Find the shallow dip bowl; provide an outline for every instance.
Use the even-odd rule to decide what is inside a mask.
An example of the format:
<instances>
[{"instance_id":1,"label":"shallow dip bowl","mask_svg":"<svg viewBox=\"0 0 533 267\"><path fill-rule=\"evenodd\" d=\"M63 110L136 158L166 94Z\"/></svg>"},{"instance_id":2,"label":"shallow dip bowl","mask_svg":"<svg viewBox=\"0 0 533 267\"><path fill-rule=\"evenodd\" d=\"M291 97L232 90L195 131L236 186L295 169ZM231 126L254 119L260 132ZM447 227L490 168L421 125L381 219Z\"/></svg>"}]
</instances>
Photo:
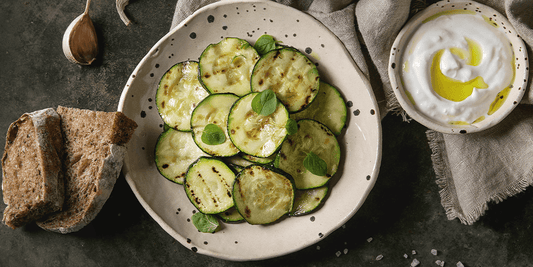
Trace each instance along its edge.
<instances>
[{"instance_id":1,"label":"shallow dip bowl","mask_svg":"<svg viewBox=\"0 0 533 267\"><path fill-rule=\"evenodd\" d=\"M505 16L485 5L472 1L456 0L439 1L414 16L404 26L393 43L390 54L388 71L393 91L399 103L408 116L425 126L439 132L453 134L464 134L478 132L490 128L504 119L520 102L525 93L529 70L526 47L519 35ZM493 27L507 38L511 45L515 75L514 79L509 87L510 89L507 95L498 99L500 107L492 114L470 124L464 123L452 123L444 122L422 112L416 105L407 89L414 89L406 87L402 77L403 55L418 29L427 21L444 13L450 14L461 13L470 13L481 16L487 21L487 27Z\"/></svg>"}]
</instances>

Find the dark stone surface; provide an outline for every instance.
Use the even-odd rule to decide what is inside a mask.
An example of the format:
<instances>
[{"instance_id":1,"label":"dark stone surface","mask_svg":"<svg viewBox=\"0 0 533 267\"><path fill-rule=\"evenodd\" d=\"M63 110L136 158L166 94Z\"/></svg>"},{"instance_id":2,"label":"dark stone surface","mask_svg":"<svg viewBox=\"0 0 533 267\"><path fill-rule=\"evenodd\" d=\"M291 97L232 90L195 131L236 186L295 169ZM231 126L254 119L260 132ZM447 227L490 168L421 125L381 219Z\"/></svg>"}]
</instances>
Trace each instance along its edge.
<instances>
[{"instance_id":1,"label":"dark stone surface","mask_svg":"<svg viewBox=\"0 0 533 267\"><path fill-rule=\"evenodd\" d=\"M490 204L488 213L472 226L461 225L458 220L448 221L441 205L425 134L426 129L415 122L405 123L398 117L389 115L383 121L383 157L381 171L374 188L359 212L341 228L314 245L292 254L269 260L252 262L230 262L197 254L187 249L165 232L148 214L139 203L121 175L110 198L97 218L81 231L66 235L47 232L31 224L16 230L0 225L0 266L344 266L409 266L415 257L422 263L418 266L436 266L435 260L444 260L447 266L455 266L459 260L466 266L531 266L533 262L533 190L528 190L499 204ZM93 0L90 13L98 33L101 49L96 65L83 67L68 62L61 49L62 36L69 23L84 10L85 1L26 0L22 1L5 0L0 2L0 69L1 111L0 130L5 133L9 125L25 112L61 105L107 111L116 110L122 90L135 66L149 50L169 29L176 0L131 1L126 12L134 24L126 28L116 12L114 1ZM5 143L5 134L0 134L0 144ZM431 249L439 250L437 256L431 255ZM380 261L376 260L377 255L384 255ZM2 201L0 211L6 208Z\"/></svg>"}]
</instances>

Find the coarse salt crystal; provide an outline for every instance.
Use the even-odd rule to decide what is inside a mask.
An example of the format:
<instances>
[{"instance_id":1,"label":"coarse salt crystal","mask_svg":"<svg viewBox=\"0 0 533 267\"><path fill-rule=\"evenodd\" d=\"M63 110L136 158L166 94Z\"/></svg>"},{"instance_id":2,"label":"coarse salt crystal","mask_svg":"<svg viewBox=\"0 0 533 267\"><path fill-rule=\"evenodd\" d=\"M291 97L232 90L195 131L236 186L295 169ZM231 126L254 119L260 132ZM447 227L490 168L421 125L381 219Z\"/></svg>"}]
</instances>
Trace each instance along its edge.
<instances>
[{"instance_id":1,"label":"coarse salt crystal","mask_svg":"<svg viewBox=\"0 0 533 267\"><path fill-rule=\"evenodd\" d=\"M459 262L457 262L456 266L459 267L464 267L464 266L460 260Z\"/></svg>"},{"instance_id":2,"label":"coarse salt crystal","mask_svg":"<svg viewBox=\"0 0 533 267\"><path fill-rule=\"evenodd\" d=\"M416 251L414 250L412 250L412 254L415 255L416 253Z\"/></svg>"},{"instance_id":3,"label":"coarse salt crystal","mask_svg":"<svg viewBox=\"0 0 533 267\"><path fill-rule=\"evenodd\" d=\"M338 257L342 254L340 251L337 251L336 254L337 258Z\"/></svg>"},{"instance_id":4,"label":"coarse salt crystal","mask_svg":"<svg viewBox=\"0 0 533 267\"><path fill-rule=\"evenodd\" d=\"M346 247L343 252L345 254L347 254L348 253L348 249Z\"/></svg>"},{"instance_id":5,"label":"coarse salt crystal","mask_svg":"<svg viewBox=\"0 0 533 267\"><path fill-rule=\"evenodd\" d=\"M436 256L437 254L437 250L436 249L432 249L431 251L431 255L432 254Z\"/></svg>"},{"instance_id":6,"label":"coarse salt crystal","mask_svg":"<svg viewBox=\"0 0 533 267\"><path fill-rule=\"evenodd\" d=\"M407 259L409 257L407 256L409 255L405 254L402 256Z\"/></svg>"},{"instance_id":7,"label":"coarse salt crystal","mask_svg":"<svg viewBox=\"0 0 533 267\"><path fill-rule=\"evenodd\" d=\"M367 242L370 242L368 243L372 242L373 238L371 237L370 236L367 240Z\"/></svg>"},{"instance_id":8,"label":"coarse salt crystal","mask_svg":"<svg viewBox=\"0 0 533 267\"><path fill-rule=\"evenodd\" d=\"M443 267L445 263L444 261L439 260L438 259L435 263L439 266Z\"/></svg>"},{"instance_id":9,"label":"coarse salt crystal","mask_svg":"<svg viewBox=\"0 0 533 267\"><path fill-rule=\"evenodd\" d=\"M377 256L376 259L378 261L382 259L383 259L383 254L382 256L381 254Z\"/></svg>"},{"instance_id":10,"label":"coarse salt crystal","mask_svg":"<svg viewBox=\"0 0 533 267\"><path fill-rule=\"evenodd\" d=\"M320 246L317 246L316 249L319 250L320 250Z\"/></svg>"},{"instance_id":11,"label":"coarse salt crystal","mask_svg":"<svg viewBox=\"0 0 533 267\"><path fill-rule=\"evenodd\" d=\"M416 259L414 259L411 263L411 267L414 267L419 265L421 263Z\"/></svg>"}]
</instances>

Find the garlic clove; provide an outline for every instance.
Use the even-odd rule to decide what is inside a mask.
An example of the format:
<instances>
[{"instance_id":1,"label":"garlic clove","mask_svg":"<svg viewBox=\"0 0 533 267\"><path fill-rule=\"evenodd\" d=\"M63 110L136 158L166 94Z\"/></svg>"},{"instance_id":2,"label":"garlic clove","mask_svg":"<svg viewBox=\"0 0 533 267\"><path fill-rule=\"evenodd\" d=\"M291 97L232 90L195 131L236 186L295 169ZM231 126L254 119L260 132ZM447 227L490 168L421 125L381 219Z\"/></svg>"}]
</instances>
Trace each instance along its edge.
<instances>
[{"instance_id":1,"label":"garlic clove","mask_svg":"<svg viewBox=\"0 0 533 267\"><path fill-rule=\"evenodd\" d=\"M129 4L129 0L116 0L116 8L119 15L121 19L127 27L128 26L132 23L131 22L126 15L124 11L126 6Z\"/></svg>"},{"instance_id":2,"label":"garlic clove","mask_svg":"<svg viewBox=\"0 0 533 267\"><path fill-rule=\"evenodd\" d=\"M98 53L98 41L96 31L88 13L88 8L91 0L88 0L85 12L79 16L73 21L71 23L64 34L62 44L63 51L67 59L72 62L82 65L89 65L95 60Z\"/></svg>"}]
</instances>

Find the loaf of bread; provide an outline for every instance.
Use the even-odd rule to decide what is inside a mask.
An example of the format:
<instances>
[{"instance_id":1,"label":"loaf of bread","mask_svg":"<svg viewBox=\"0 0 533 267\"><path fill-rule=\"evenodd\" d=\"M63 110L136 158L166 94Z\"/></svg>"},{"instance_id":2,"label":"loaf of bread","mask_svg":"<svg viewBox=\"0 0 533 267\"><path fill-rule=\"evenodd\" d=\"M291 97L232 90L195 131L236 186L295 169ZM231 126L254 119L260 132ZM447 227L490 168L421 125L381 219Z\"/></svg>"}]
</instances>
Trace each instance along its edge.
<instances>
[{"instance_id":1,"label":"loaf of bread","mask_svg":"<svg viewBox=\"0 0 533 267\"><path fill-rule=\"evenodd\" d=\"M3 200L6 205L3 215L3 222L12 228L16 228L38 219L44 215L61 209L64 201L64 191L61 167L62 145L62 139L60 125L60 118L54 109L50 108L24 114L17 120L12 123L8 129L4 153L2 159L2 179Z\"/></svg>"},{"instance_id":2,"label":"loaf of bread","mask_svg":"<svg viewBox=\"0 0 533 267\"><path fill-rule=\"evenodd\" d=\"M48 215L37 221L37 225L46 230L62 233L70 233L80 230L95 218L110 195L121 170L126 150L125 145L131 138L138 124L120 112L108 112L85 110L58 106L57 111L61 118L61 130L63 137L64 153L63 164L65 188L65 200L62 210Z\"/></svg>"}]
</instances>

